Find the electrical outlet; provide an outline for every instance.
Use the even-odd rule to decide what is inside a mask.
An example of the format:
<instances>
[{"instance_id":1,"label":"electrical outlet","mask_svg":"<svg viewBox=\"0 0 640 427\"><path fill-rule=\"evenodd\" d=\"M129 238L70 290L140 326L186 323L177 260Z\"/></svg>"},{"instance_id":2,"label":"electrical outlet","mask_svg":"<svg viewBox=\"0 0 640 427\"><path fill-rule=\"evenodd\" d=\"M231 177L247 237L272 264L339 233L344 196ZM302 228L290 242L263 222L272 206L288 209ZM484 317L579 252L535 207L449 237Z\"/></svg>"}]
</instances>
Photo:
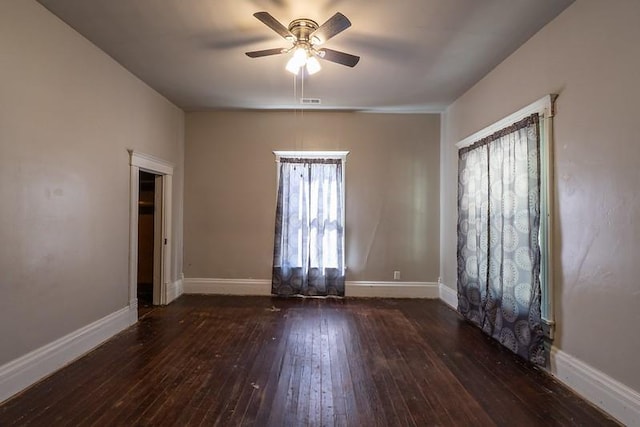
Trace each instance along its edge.
<instances>
[{"instance_id":1,"label":"electrical outlet","mask_svg":"<svg viewBox=\"0 0 640 427\"><path fill-rule=\"evenodd\" d=\"M393 279L396 280L400 280L401 276L400 275L400 271L397 270L393 272Z\"/></svg>"}]
</instances>

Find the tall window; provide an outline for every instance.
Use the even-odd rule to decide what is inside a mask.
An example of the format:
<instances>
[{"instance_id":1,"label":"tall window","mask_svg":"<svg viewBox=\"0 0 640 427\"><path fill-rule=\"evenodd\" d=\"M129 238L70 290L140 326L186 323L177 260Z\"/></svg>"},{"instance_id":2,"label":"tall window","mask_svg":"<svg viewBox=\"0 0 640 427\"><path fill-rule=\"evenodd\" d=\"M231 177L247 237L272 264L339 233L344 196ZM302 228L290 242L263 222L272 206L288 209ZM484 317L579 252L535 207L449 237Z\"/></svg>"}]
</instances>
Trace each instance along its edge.
<instances>
[{"instance_id":1,"label":"tall window","mask_svg":"<svg viewBox=\"0 0 640 427\"><path fill-rule=\"evenodd\" d=\"M333 153L301 152L296 153L276 152L278 160L278 183L272 283L272 293L280 296L299 295L344 295L344 160L346 152Z\"/></svg>"},{"instance_id":2,"label":"tall window","mask_svg":"<svg viewBox=\"0 0 640 427\"><path fill-rule=\"evenodd\" d=\"M547 148L544 143L551 123L545 123L550 116L552 97L548 97L496 125L459 143L458 232L458 311L512 351L533 362L543 364L545 359L543 341L546 325L552 324L550 306L550 281L548 265L548 206L549 198ZM537 112L540 105L549 107Z\"/></svg>"}]
</instances>

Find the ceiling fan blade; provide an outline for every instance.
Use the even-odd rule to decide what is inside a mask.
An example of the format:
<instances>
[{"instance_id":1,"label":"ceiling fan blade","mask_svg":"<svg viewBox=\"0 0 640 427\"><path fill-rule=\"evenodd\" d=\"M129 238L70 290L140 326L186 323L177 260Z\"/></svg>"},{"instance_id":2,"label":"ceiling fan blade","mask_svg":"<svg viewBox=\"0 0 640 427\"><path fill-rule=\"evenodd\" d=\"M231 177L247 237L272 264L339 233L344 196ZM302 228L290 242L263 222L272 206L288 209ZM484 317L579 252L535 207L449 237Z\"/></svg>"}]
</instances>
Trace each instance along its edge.
<instances>
[{"instance_id":1,"label":"ceiling fan blade","mask_svg":"<svg viewBox=\"0 0 640 427\"><path fill-rule=\"evenodd\" d=\"M338 51L326 48L323 48L318 50L320 57L325 60L347 66L354 67L359 61L361 57Z\"/></svg>"},{"instance_id":2,"label":"ceiling fan blade","mask_svg":"<svg viewBox=\"0 0 640 427\"><path fill-rule=\"evenodd\" d=\"M275 49L270 49L255 51L246 52L246 55L252 58L254 58L275 55L284 53L288 50L284 48L273 48Z\"/></svg>"},{"instance_id":3,"label":"ceiling fan blade","mask_svg":"<svg viewBox=\"0 0 640 427\"><path fill-rule=\"evenodd\" d=\"M338 12L330 18L315 31L310 35L310 41L315 37L320 41L314 44L321 44L343 31L350 27L351 23L347 17L339 12Z\"/></svg>"},{"instance_id":4,"label":"ceiling fan blade","mask_svg":"<svg viewBox=\"0 0 640 427\"><path fill-rule=\"evenodd\" d=\"M295 38L291 32L283 25L270 14L263 11L254 13L253 16L262 22L284 38L290 40L294 40Z\"/></svg>"}]
</instances>

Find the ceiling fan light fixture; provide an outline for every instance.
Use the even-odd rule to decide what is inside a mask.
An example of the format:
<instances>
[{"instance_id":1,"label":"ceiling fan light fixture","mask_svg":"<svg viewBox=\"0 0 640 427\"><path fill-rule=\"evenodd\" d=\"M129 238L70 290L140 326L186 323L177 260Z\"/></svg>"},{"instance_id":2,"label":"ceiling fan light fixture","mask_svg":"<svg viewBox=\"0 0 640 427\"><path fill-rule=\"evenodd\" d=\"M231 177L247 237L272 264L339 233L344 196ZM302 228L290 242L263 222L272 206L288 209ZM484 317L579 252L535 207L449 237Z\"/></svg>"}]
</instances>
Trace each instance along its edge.
<instances>
[{"instance_id":1,"label":"ceiling fan light fixture","mask_svg":"<svg viewBox=\"0 0 640 427\"><path fill-rule=\"evenodd\" d=\"M270 14L264 11L253 13L255 17L282 37L293 44L290 48L267 49L244 53L251 58L255 58L281 54L293 53L286 65L286 70L296 75L299 73L300 68L306 67L307 74L314 74L322 69L318 61L320 59L350 67L354 67L361 57L326 48L319 49L318 46L350 27L351 23L348 18L339 12L336 13L323 24L319 25L313 20L306 18L295 19L286 27Z\"/></svg>"},{"instance_id":2,"label":"ceiling fan light fixture","mask_svg":"<svg viewBox=\"0 0 640 427\"><path fill-rule=\"evenodd\" d=\"M317 72L321 69L320 65L316 59L312 56L310 56L308 49L305 47L301 46L296 48L292 57L288 61L286 66L286 70L296 75L298 74L300 68L306 66L309 74L313 74Z\"/></svg>"}]
</instances>

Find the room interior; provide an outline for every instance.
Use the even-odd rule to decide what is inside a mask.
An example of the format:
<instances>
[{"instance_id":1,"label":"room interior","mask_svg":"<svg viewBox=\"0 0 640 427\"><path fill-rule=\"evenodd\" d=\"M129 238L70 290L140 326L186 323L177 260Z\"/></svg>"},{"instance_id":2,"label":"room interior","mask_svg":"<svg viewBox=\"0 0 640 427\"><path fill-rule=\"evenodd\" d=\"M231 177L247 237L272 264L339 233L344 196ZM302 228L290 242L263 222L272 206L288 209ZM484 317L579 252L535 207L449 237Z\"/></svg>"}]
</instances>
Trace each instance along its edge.
<instances>
[{"instance_id":1,"label":"room interior","mask_svg":"<svg viewBox=\"0 0 640 427\"><path fill-rule=\"evenodd\" d=\"M638 157L635 126L638 109L640 62L638 55L640 4L631 0L612 3L593 0L539 2L403 1L387 5L337 1L300 2L276 1L171 2L164 8L152 2L10 0L0 3L0 229L4 243L0 249L0 401L6 400L137 322L138 308L131 281L133 168L155 165L167 176L171 195L166 214L169 247L163 259L163 291L168 304L185 294L270 295L276 184L274 150L346 150L346 230L347 297L435 298L457 308L457 142L546 95L555 93L552 236L555 327L548 373L625 425L640 425L640 370L635 359L640 351L636 244L640 227L633 219L640 208ZM338 11L349 17L353 26L327 43L330 48L362 56L355 68L324 61L319 73L305 77L304 88L284 69L286 57L248 58L246 51L285 47L281 38L251 15L263 9L285 22L304 16L322 21ZM299 105L297 98L321 98L320 105Z\"/></svg>"}]
</instances>

